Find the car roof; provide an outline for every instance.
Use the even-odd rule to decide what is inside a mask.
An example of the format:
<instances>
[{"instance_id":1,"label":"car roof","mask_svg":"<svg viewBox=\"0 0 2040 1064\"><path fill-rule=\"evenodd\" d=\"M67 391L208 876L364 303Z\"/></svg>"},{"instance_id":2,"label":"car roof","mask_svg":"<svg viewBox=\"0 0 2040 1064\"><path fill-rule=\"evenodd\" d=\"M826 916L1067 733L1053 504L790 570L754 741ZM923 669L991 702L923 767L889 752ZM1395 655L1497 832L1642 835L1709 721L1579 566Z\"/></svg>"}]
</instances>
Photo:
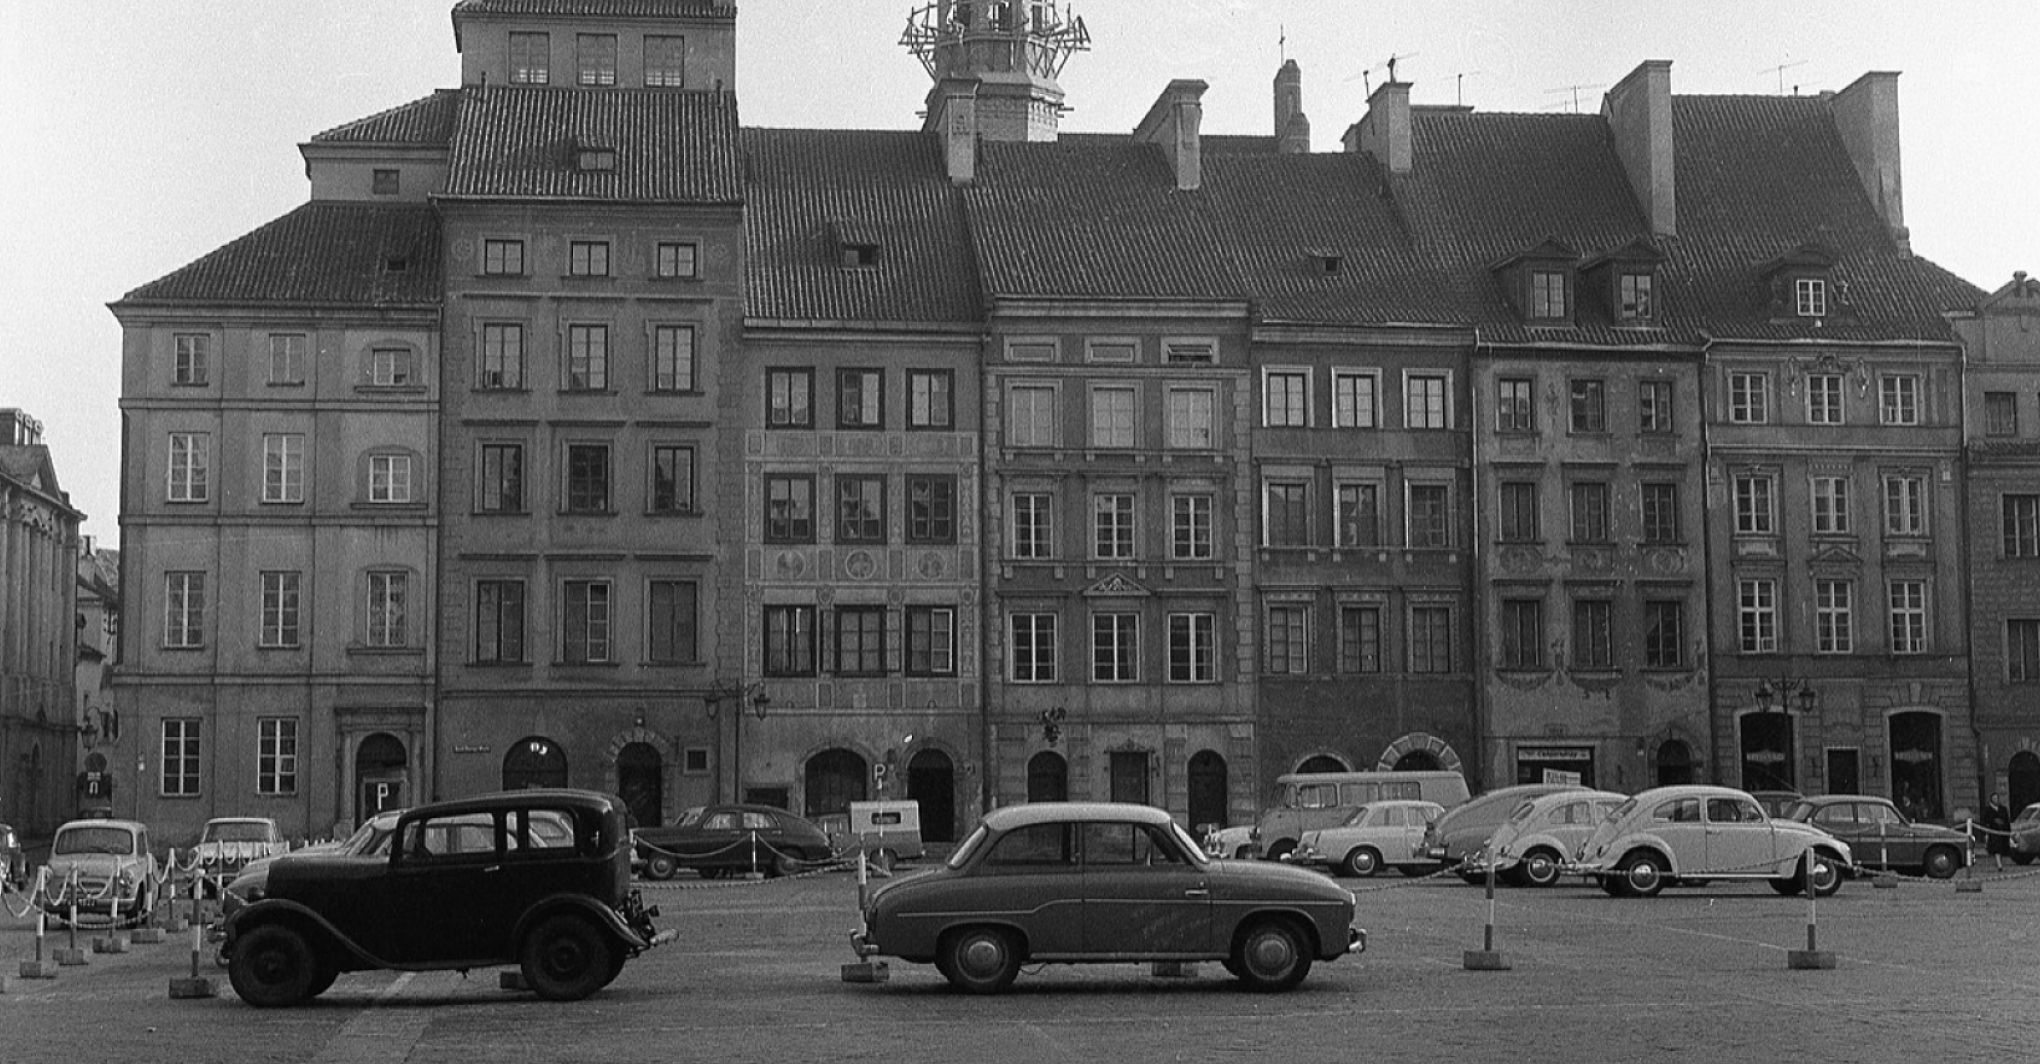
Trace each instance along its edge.
<instances>
[{"instance_id":1,"label":"car roof","mask_svg":"<svg viewBox=\"0 0 2040 1064\"><path fill-rule=\"evenodd\" d=\"M1752 793L1724 786L1707 784L1682 784L1654 788L1639 792L1634 797L1640 803L1647 801L1656 801L1674 797L1732 797L1753 798Z\"/></svg>"},{"instance_id":2,"label":"car roof","mask_svg":"<svg viewBox=\"0 0 2040 1064\"><path fill-rule=\"evenodd\" d=\"M570 788L530 788L486 793L411 807L402 814L405 818L428 815L434 816L493 810L499 808L538 805L566 805L607 811L621 808L619 800L603 792Z\"/></svg>"},{"instance_id":3,"label":"car roof","mask_svg":"<svg viewBox=\"0 0 2040 1064\"><path fill-rule=\"evenodd\" d=\"M1566 802L1592 799L1625 799L1629 796L1617 792L1594 789L1582 789L1554 792L1527 798L1527 802L1542 807L1552 807Z\"/></svg>"},{"instance_id":4,"label":"car roof","mask_svg":"<svg viewBox=\"0 0 2040 1064\"><path fill-rule=\"evenodd\" d=\"M1801 796L1799 802L1817 805L1827 805L1848 802L1870 802L1891 805L1890 799L1881 796L1858 794L1826 794L1824 795Z\"/></svg>"},{"instance_id":5,"label":"car roof","mask_svg":"<svg viewBox=\"0 0 2040 1064\"><path fill-rule=\"evenodd\" d=\"M103 818L81 818L66 822L57 828L59 832L76 827L119 827L135 833L142 833L148 830L146 825L138 821Z\"/></svg>"},{"instance_id":6,"label":"car roof","mask_svg":"<svg viewBox=\"0 0 2040 1064\"><path fill-rule=\"evenodd\" d=\"M1171 814L1163 810L1142 804L1082 801L1078 802L1036 802L1004 807L987 813L984 817L984 824L993 830L1002 831L1033 824L1056 822L1075 822L1100 820L1123 821L1160 825L1172 822Z\"/></svg>"},{"instance_id":7,"label":"car roof","mask_svg":"<svg viewBox=\"0 0 2040 1064\"><path fill-rule=\"evenodd\" d=\"M215 817L208 820L206 824L245 823L272 824L276 822L271 818L248 816L229 816L227 817Z\"/></svg>"}]
</instances>

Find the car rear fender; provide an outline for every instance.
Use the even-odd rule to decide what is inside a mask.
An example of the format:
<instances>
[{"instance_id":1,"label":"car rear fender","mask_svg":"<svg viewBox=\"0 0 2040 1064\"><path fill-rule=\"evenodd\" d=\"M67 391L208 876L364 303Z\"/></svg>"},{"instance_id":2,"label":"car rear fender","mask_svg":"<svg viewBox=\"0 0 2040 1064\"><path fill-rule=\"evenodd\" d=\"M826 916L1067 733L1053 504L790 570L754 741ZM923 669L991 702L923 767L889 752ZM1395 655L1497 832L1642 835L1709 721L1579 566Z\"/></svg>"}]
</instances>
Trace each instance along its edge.
<instances>
[{"instance_id":1,"label":"car rear fender","mask_svg":"<svg viewBox=\"0 0 2040 1064\"><path fill-rule=\"evenodd\" d=\"M513 941L522 941L527 932L540 921L563 912L574 912L584 915L609 932L615 940L633 953L651 948L653 944L632 928L616 910L585 895L563 894L547 898L529 907L518 922Z\"/></svg>"},{"instance_id":2,"label":"car rear fender","mask_svg":"<svg viewBox=\"0 0 2040 1064\"><path fill-rule=\"evenodd\" d=\"M1613 866L1613 870L1619 870L1626 866L1632 858L1640 854L1648 854L1664 865L1666 876L1677 878L1681 872L1681 868L1674 855L1676 850L1659 839L1647 836L1637 839L1633 839L1623 848L1621 858Z\"/></svg>"}]
</instances>

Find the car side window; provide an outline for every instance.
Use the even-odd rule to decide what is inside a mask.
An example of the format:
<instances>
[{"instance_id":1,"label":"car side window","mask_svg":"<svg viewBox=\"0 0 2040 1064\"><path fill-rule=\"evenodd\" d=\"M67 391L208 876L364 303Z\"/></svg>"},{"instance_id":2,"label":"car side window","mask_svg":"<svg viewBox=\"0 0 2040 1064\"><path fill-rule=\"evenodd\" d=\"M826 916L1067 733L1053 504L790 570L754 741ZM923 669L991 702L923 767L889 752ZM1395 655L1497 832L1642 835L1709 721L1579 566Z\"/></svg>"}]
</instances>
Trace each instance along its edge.
<instances>
[{"instance_id":1,"label":"car side window","mask_svg":"<svg viewBox=\"0 0 2040 1064\"><path fill-rule=\"evenodd\" d=\"M1760 811L1754 811L1744 808L1744 803L1732 798L1712 798L1707 800L1707 818L1712 823L1730 823L1757 822L1763 819Z\"/></svg>"},{"instance_id":2,"label":"car side window","mask_svg":"<svg viewBox=\"0 0 2040 1064\"><path fill-rule=\"evenodd\" d=\"M1663 803L1654 810L1653 819L1662 822L1698 822L1700 818L1700 807L1698 798L1683 798Z\"/></svg>"},{"instance_id":3,"label":"car side window","mask_svg":"<svg viewBox=\"0 0 2040 1064\"><path fill-rule=\"evenodd\" d=\"M998 840L985 859L986 865L1010 867L1047 867L1071 865L1073 860L1065 824L1055 823L1030 825L1013 830Z\"/></svg>"},{"instance_id":4,"label":"car side window","mask_svg":"<svg viewBox=\"0 0 2040 1064\"><path fill-rule=\"evenodd\" d=\"M1859 819L1870 824L1884 824L1897 825L1902 820L1893 808L1879 804L1866 804L1859 807Z\"/></svg>"},{"instance_id":5,"label":"car side window","mask_svg":"<svg viewBox=\"0 0 2040 1064\"><path fill-rule=\"evenodd\" d=\"M1378 826L1387 827L1401 827L1407 824L1406 813L1404 807L1390 807L1379 810Z\"/></svg>"},{"instance_id":6,"label":"car side window","mask_svg":"<svg viewBox=\"0 0 2040 1064\"><path fill-rule=\"evenodd\" d=\"M1088 823L1083 826L1083 858L1086 865L1109 866L1146 866L1181 862L1180 856L1160 841L1145 826L1128 823Z\"/></svg>"},{"instance_id":7,"label":"car side window","mask_svg":"<svg viewBox=\"0 0 2040 1064\"><path fill-rule=\"evenodd\" d=\"M734 812L722 812L706 817L702 822L702 831L730 831L737 830L739 825L739 818Z\"/></svg>"},{"instance_id":8,"label":"car side window","mask_svg":"<svg viewBox=\"0 0 2040 1064\"><path fill-rule=\"evenodd\" d=\"M746 811L742 817L742 828L747 831L773 831L777 826L776 821L768 814Z\"/></svg>"},{"instance_id":9,"label":"car side window","mask_svg":"<svg viewBox=\"0 0 2040 1064\"><path fill-rule=\"evenodd\" d=\"M1820 824L1833 824L1838 825L1852 823L1855 819L1853 807L1846 803L1822 807L1815 813L1813 820Z\"/></svg>"},{"instance_id":10,"label":"car side window","mask_svg":"<svg viewBox=\"0 0 2040 1064\"><path fill-rule=\"evenodd\" d=\"M1316 809L1332 807L1338 802L1337 787L1332 785L1309 785L1298 788L1298 807L1305 809Z\"/></svg>"}]
</instances>

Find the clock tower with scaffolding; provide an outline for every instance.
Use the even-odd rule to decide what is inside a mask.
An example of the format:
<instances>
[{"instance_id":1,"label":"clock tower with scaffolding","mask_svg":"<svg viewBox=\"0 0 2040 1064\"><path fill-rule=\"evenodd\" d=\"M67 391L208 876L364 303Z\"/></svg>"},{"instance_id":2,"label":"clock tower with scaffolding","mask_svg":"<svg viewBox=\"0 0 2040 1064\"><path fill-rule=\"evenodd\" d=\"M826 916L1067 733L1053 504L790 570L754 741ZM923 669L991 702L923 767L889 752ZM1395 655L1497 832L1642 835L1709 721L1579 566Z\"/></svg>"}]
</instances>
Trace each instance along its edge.
<instances>
[{"instance_id":1,"label":"clock tower with scaffolding","mask_svg":"<svg viewBox=\"0 0 2040 1064\"><path fill-rule=\"evenodd\" d=\"M1089 47L1088 32L1081 18L1066 14L1055 0L1032 2L989 2L966 0L936 0L912 11L900 42L919 59L935 81L927 99L926 128L930 131L947 131L955 148L979 138L997 141L1055 141L1064 97L1056 78L1071 55Z\"/></svg>"}]
</instances>

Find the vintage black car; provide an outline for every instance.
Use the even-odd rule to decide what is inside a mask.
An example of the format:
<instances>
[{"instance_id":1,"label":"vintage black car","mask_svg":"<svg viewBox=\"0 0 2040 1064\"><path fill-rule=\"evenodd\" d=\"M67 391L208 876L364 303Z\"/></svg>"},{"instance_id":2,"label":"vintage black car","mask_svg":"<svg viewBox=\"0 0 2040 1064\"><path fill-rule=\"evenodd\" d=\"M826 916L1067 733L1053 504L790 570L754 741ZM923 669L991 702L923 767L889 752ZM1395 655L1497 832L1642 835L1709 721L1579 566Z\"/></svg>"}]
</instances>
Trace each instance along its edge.
<instances>
[{"instance_id":1,"label":"vintage black car","mask_svg":"<svg viewBox=\"0 0 2040 1064\"><path fill-rule=\"evenodd\" d=\"M529 988L551 1001L581 999L612 982L628 959L672 937L651 924L657 909L646 909L630 885L630 844L622 801L594 791L534 789L484 795L417 807L402 814L384 852L293 855L270 864L264 896L235 912L226 923L222 952L236 994L253 1006L297 1005L325 991L341 972L370 969L433 970L518 965Z\"/></svg>"},{"instance_id":2,"label":"vintage black car","mask_svg":"<svg viewBox=\"0 0 2040 1064\"><path fill-rule=\"evenodd\" d=\"M1013 806L990 812L942 868L892 881L872 894L851 944L859 956L885 955L933 965L959 990L989 994L1008 988L1024 964L1085 962L1218 961L1250 990L1285 990L1302 981L1316 959L1331 960L1365 948L1365 934L1352 926L1356 898L1317 873L1272 863L1211 858L1165 811L1136 804L1047 802Z\"/></svg>"},{"instance_id":3,"label":"vintage black car","mask_svg":"<svg viewBox=\"0 0 2040 1064\"><path fill-rule=\"evenodd\" d=\"M691 868L707 879L755 872L768 876L787 875L825 865L836 855L828 835L811 822L786 810L762 805L731 804L689 809L677 824L639 828L634 832L640 858L650 879L670 879L679 869Z\"/></svg>"}]
</instances>

